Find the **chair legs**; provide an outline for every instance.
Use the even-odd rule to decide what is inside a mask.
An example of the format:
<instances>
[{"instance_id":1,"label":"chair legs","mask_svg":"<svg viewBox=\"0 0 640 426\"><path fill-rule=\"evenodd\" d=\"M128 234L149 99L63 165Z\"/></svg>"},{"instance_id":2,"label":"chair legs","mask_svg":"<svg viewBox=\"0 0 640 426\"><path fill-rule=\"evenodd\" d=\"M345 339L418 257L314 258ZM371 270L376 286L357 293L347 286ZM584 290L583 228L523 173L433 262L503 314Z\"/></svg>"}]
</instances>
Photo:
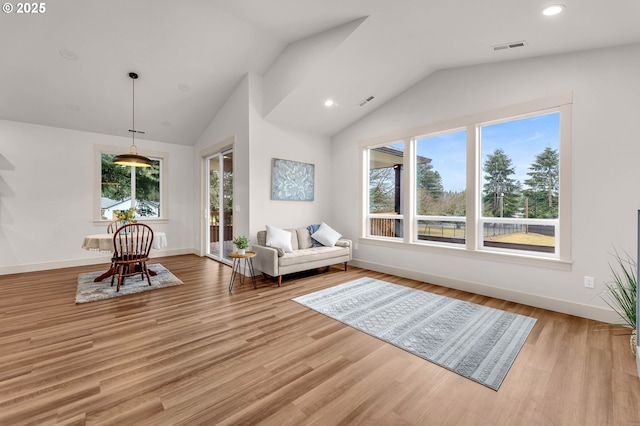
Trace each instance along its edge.
<instances>
[{"instance_id":1,"label":"chair legs","mask_svg":"<svg viewBox=\"0 0 640 426\"><path fill-rule=\"evenodd\" d=\"M116 274L118 275L117 279L117 283L116 292L119 292L120 287L122 284L124 280L123 274L126 267L125 265L118 265L118 270L117 268Z\"/></svg>"},{"instance_id":2,"label":"chair legs","mask_svg":"<svg viewBox=\"0 0 640 426\"><path fill-rule=\"evenodd\" d=\"M146 275L149 287L151 284L150 274L146 264L146 262L139 262L141 263L128 265L126 264L117 265L119 266L112 277L112 286L116 274L117 276L117 283L116 292L119 292L120 288L124 283L124 281L127 276L136 275L138 274L137 268L140 268L140 276L142 281ZM134 268L132 273L130 272L130 268Z\"/></svg>"},{"instance_id":3,"label":"chair legs","mask_svg":"<svg viewBox=\"0 0 640 426\"><path fill-rule=\"evenodd\" d=\"M146 275L149 286L151 286L150 274L146 264L146 262L142 262L141 265L142 272L141 275L141 279L144 279L145 274Z\"/></svg>"}]
</instances>

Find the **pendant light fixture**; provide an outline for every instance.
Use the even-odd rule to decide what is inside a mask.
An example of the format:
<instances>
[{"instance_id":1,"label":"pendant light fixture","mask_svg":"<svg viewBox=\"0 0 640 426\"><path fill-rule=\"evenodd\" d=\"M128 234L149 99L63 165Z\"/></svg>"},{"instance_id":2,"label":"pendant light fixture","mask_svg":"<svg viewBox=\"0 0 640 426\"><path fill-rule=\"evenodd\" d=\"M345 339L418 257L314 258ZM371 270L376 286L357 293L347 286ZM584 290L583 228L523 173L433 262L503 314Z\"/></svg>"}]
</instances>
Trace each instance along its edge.
<instances>
[{"instance_id":1,"label":"pendant light fixture","mask_svg":"<svg viewBox=\"0 0 640 426\"><path fill-rule=\"evenodd\" d=\"M138 155L137 148L135 144L135 134L137 133L144 134L144 131L139 131L135 129L135 81L138 77L138 74L130 71L129 76L132 80L132 100L133 98L132 107L132 129L128 129L132 134L132 145L130 146L130 150L128 154L124 154L118 155L113 158L113 163L124 166L143 167L152 167L152 161L146 157Z\"/></svg>"}]
</instances>

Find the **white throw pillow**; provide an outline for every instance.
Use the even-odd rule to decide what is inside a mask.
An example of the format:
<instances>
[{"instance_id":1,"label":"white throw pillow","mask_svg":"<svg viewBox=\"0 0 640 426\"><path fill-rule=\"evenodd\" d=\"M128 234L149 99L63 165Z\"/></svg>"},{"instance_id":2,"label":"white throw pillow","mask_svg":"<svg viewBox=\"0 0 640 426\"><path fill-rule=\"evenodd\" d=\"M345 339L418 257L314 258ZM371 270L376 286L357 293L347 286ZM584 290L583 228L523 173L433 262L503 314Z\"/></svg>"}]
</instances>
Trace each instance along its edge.
<instances>
[{"instance_id":1,"label":"white throw pillow","mask_svg":"<svg viewBox=\"0 0 640 426\"><path fill-rule=\"evenodd\" d=\"M266 245L270 247L281 248L285 253L289 253L293 251L292 247L291 238L292 234L288 231L267 225L266 226Z\"/></svg>"},{"instance_id":2,"label":"white throw pillow","mask_svg":"<svg viewBox=\"0 0 640 426\"><path fill-rule=\"evenodd\" d=\"M316 232L311 235L311 237L320 243L325 246L334 246L335 244L342 236L341 234L334 230L328 225L326 223L322 222L320 226Z\"/></svg>"}]
</instances>

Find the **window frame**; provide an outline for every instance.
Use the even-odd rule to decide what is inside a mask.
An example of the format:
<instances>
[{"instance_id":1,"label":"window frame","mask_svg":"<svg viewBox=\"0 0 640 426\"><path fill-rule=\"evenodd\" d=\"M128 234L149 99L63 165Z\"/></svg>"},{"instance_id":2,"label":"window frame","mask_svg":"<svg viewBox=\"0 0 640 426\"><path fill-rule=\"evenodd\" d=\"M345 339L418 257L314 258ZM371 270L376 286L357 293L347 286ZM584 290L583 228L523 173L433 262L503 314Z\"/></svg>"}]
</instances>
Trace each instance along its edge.
<instances>
[{"instance_id":1,"label":"window frame","mask_svg":"<svg viewBox=\"0 0 640 426\"><path fill-rule=\"evenodd\" d=\"M144 217L144 222L165 223L168 221L169 210L168 205L169 196L167 188L168 188L168 183L169 153L165 152L145 150L143 151L138 150L140 154L151 159L160 161L160 200L159 217ZM94 206L93 213L94 217L93 221L95 225L103 225L109 223L110 221L101 218L102 177L102 154L117 154L122 152L127 149L119 146L103 145L94 145L94 168L96 171L94 174Z\"/></svg>"},{"instance_id":2,"label":"window frame","mask_svg":"<svg viewBox=\"0 0 640 426\"><path fill-rule=\"evenodd\" d=\"M465 149L465 156L468 152L469 126L463 126L458 128L453 128L442 131L433 132L428 134L414 136L410 139L413 154L412 159L412 174L410 177L414 183L412 194L414 198L413 213L413 218L414 224L412 232L412 242L419 244L429 244L447 247L453 244L462 246L466 244L466 232L468 203L465 208L465 216L448 216L426 215L418 215L416 211L417 203L416 199L417 195L417 144L419 140L429 137L461 132L464 131L467 136L467 145ZM463 242L459 243L444 242L433 240L419 240L418 232L420 220L425 221L456 222L461 222L465 224L465 238ZM469 192L465 189L465 202ZM469 174L469 169L467 166L464 173ZM469 181L467 176L467 186ZM467 163L468 165L468 155L467 157Z\"/></svg>"},{"instance_id":3,"label":"window frame","mask_svg":"<svg viewBox=\"0 0 640 426\"><path fill-rule=\"evenodd\" d=\"M367 191L366 198L366 211L368 219L365 222L365 235L370 235L371 231L371 219L378 219L401 220L403 231L403 235L406 235L405 231L405 217L404 213L391 214L385 213L370 213L369 194L370 175L368 172L365 178ZM403 140L398 140L367 147L365 156L366 170L370 172L370 163L371 159L370 154L371 150L385 146L396 145L402 142L403 146L403 167L401 172L403 175L402 180L407 184L406 172L407 168L406 163L408 155L406 150L407 146L406 142ZM376 236L374 237L393 241L402 239L402 237L396 237ZM405 211L406 205L403 204L403 212Z\"/></svg>"},{"instance_id":4,"label":"window frame","mask_svg":"<svg viewBox=\"0 0 640 426\"><path fill-rule=\"evenodd\" d=\"M359 144L362 158L362 226L359 243L392 247L400 246L431 252L452 254L468 257L510 262L566 270L571 269L571 147L572 92L560 94L484 112L411 129L402 130L386 136L363 141ZM555 254L511 249L488 248L483 246L482 232L484 222L524 222L518 218L484 218L481 214L481 177L482 163L479 130L479 126L545 114L552 112L560 112L559 209L558 219L544 219L544 224L556 226ZM425 216L418 216L415 211L416 139L429 135L458 130L467 129L467 146L466 225L465 244L418 240L417 235L418 220L425 220ZM404 141L404 216L403 237L383 238L369 235L369 173L368 152L372 147ZM537 222L542 219L526 219L527 223ZM446 218L459 222L463 217Z\"/></svg>"}]
</instances>

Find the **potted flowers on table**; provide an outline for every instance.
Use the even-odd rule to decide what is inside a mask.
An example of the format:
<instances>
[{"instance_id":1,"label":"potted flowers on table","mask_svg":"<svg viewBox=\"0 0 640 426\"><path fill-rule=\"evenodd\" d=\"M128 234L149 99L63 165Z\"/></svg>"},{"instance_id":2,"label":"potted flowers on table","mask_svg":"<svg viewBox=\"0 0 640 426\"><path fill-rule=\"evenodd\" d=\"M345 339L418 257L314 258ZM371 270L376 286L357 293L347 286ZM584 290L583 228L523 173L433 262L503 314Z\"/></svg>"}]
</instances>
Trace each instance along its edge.
<instances>
[{"instance_id":1,"label":"potted flowers on table","mask_svg":"<svg viewBox=\"0 0 640 426\"><path fill-rule=\"evenodd\" d=\"M132 207L126 210L115 210L114 213L115 219L120 221L121 225L124 225L128 223L136 223L137 221L135 218L135 216L138 211L137 209Z\"/></svg>"},{"instance_id":2,"label":"potted flowers on table","mask_svg":"<svg viewBox=\"0 0 640 426\"><path fill-rule=\"evenodd\" d=\"M249 244L249 240L246 236L242 235L237 237L233 240L233 243L236 247L239 255L245 255L246 249L248 248Z\"/></svg>"}]
</instances>

